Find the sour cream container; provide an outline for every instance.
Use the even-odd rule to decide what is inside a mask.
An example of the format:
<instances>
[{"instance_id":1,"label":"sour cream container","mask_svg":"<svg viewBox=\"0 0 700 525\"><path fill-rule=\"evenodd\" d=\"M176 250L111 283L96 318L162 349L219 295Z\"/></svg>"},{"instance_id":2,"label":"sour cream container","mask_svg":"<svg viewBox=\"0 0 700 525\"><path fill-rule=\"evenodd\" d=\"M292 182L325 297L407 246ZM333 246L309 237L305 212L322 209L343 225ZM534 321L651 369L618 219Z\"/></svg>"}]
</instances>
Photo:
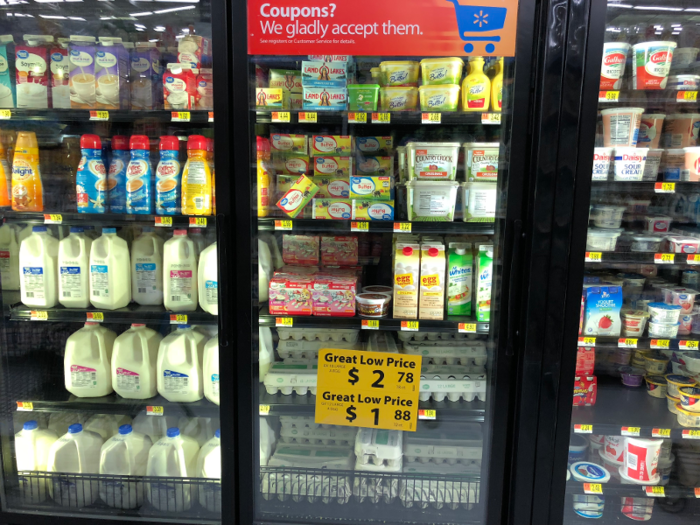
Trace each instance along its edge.
<instances>
[{"instance_id":1,"label":"sour cream container","mask_svg":"<svg viewBox=\"0 0 700 525\"><path fill-rule=\"evenodd\" d=\"M592 180L597 181L604 181L608 180L610 170L610 166L614 157L613 152L615 148L607 147L594 147L594 159L592 175Z\"/></svg>"},{"instance_id":2,"label":"sour cream container","mask_svg":"<svg viewBox=\"0 0 700 525\"><path fill-rule=\"evenodd\" d=\"M609 481L611 476L609 472L603 467L594 463L585 461L573 463L570 467L570 472L575 481L586 483L605 483ZM603 496L587 495L573 495L573 508L575 513L583 517L590 518L601 518L603 514L605 500Z\"/></svg>"},{"instance_id":3,"label":"sour cream container","mask_svg":"<svg viewBox=\"0 0 700 525\"><path fill-rule=\"evenodd\" d=\"M604 143L604 147L634 147L637 143L643 108L609 108L601 111L603 121Z\"/></svg>"},{"instance_id":4,"label":"sour cream container","mask_svg":"<svg viewBox=\"0 0 700 525\"><path fill-rule=\"evenodd\" d=\"M622 220L623 214L626 210L626 206L603 205L594 205L591 214L591 218L595 226L601 228L609 228L616 229L620 227Z\"/></svg>"},{"instance_id":5,"label":"sour cream container","mask_svg":"<svg viewBox=\"0 0 700 525\"><path fill-rule=\"evenodd\" d=\"M616 147L614 151L614 181L642 181L644 170L648 148L632 147Z\"/></svg>"},{"instance_id":6,"label":"sour cream container","mask_svg":"<svg viewBox=\"0 0 700 525\"><path fill-rule=\"evenodd\" d=\"M644 167L642 178L643 181L655 181L657 180L662 158L663 149L649 149Z\"/></svg>"}]
</instances>

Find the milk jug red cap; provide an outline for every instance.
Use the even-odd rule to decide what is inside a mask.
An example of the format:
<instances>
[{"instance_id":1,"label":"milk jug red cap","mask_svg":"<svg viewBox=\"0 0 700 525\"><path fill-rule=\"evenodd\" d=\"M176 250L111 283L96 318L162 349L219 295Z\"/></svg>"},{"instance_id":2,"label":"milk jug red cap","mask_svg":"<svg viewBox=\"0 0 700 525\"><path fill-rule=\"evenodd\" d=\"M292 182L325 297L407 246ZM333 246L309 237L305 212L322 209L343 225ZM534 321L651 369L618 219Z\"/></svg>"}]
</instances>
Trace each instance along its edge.
<instances>
[{"instance_id":1,"label":"milk jug red cap","mask_svg":"<svg viewBox=\"0 0 700 525\"><path fill-rule=\"evenodd\" d=\"M438 249L434 247L430 247L428 251L428 255L432 257L436 257L438 254Z\"/></svg>"},{"instance_id":2,"label":"milk jug red cap","mask_svg":"<svg viewBox=\"0 0 700 525\"><path fill-rule=\"evenodd\" d=\"M407 256L411 256L413 253L413 248L408 246L403 248L403 255Z\"/></svg>"},{"instance_id":3,"label":"milk jug red cap","mask_svg":"<svg viewBox=\"0 0 700 525\"><path fill-rule=\"evenodd\" d=\"M137 328L146 326L145 324L141 323L132 323L131 326L133 328Z\"/></svg>"},{"instance_id":4,"label":"milk jug red cap","mask_svg":"<svg viewBox=\"0 0 700 525\"><path fill-rule=\"evenodd\" d=\"M129 145L131 150L148 150L150 149L148 136L143 135L132 135L130 139L130 143Z\"/></svg>"},{"instance_id":5,"label":"milk jug red cap","mask_svg":"<svg viewBox=\"0 0 700 525\"><path fill-rule=\"evenodd\" d=\"M190 135L188 139L187 148L189 150L206 150L207 144L207 140L204 136L200 135Z\"/></svg>"},{"instance_id":6,"label":"milk jug red cap","mask_svg":"<svg viewBox=\"0 0 700 525\"><path fill-rule=\"evenodd\" d=\"M167 437L173 438L178 436L180 435L180 431L179 428L175 427L173 427L167 429Z\"/></svg>"},{"instance_id":7,"label":"milk jug red cap","mask_svg":"<svg viewBox=\"0 0 700 525\"><path fill-rule=\"evenodd\" d=\"M160 143L159 148L161 151L166 150L170 150L179 151L179 139L175 136L160 136Z\"/></svg>"},{"instance_id":8,"label":"milk jug red cap","mask_svg":"<svg viewBox=\"0 0 700 525\"><path fill-rule=\"evenodd\" d=\"M111 144L113 150L125 150L129 149L129 142L128 137L124 136L113 136Z\"/></svg>"},{"instance_id":9,"label":"milk jug red cap","mask_svg":"<svg viewBox=\"0 0 700 525\"><path fill-rule=\"evenodd\" d=\"M181 229L177 229L179 230L174 230L173 235L176 236L186 236L187 234L187 230Z\"/></svg>"},{"instance_id":10,"label":"milk jug red cap","mask_svg":"<svg viewBox=\"0 0 700 525\"><path fill-rule=\"evenodd\" d=\"M101 146L101 141L98 135L90 134L85 134L81 136L80 145L81 149L101 149L102 145Z\"/></svg>"}]
</instances>

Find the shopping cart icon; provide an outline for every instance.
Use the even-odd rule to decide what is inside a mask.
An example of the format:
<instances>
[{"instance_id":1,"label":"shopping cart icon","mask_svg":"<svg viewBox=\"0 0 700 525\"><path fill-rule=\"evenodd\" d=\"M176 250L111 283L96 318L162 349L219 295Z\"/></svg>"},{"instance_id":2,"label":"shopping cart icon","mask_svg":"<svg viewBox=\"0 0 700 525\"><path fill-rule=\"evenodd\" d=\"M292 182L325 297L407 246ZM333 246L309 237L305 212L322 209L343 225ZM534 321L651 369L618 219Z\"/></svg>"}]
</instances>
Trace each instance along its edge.
<instances>
[{"instance_id":1,"label":"shopping cart icon","mask_svg":"<svg viewBox=\"0 0 700 525\"><path fill-rule=\"evenodd\" d=\"M496 35L490 36L482 36L471 34L489 32L503 29L505 22L507 12L507 8L466 5L460 5L457 0L447 0L453 3L455 7L456 17L461 39L467 42L472 41L476 42L483 41L500 42L501 37ZM493 53L497 47L494 44L490 43L485 46L486 52ZM467 43L464 47L465 52L469 53L474 51L474 45L471 43Z\"/></svg>"}]
</instances>

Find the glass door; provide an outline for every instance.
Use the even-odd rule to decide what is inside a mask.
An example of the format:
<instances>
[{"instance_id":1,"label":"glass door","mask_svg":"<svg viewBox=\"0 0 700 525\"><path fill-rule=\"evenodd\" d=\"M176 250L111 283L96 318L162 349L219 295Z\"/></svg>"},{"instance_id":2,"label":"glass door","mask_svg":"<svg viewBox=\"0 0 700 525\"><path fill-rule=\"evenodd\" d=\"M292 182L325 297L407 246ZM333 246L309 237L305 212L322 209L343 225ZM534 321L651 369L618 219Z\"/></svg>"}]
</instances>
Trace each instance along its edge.
<instances>
[{"instance_id":1,"label":"glass door","mask_svg":"<svg viewBox=\"0 0 700 525\"><path fill-rule=\"evenodd\" d=\"M0 214L0 261L3 307L1 364L2 402L2 511L13 513L219 523L221 512L220 392L219 381L217 212L213 130L212 5L200 0L142 2L77 0L70 2L4 2L0 9ZM229 200L220 198L219 218Z\"/></svg>"}]
</instances>

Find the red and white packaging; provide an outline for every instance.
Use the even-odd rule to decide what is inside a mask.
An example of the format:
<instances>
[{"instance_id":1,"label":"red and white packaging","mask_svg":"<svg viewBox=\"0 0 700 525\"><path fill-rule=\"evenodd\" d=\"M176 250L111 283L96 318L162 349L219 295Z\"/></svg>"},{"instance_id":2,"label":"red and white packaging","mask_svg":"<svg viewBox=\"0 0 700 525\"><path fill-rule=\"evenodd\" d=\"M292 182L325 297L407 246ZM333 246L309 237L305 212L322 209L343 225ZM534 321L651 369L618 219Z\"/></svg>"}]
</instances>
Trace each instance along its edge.
<instances>
[{"instance_id":1,"label":"red and white packaging","mask_svg":"<svg viewBox=\"0 0 700 525\"><path fill-rule=\"evenodd\" d=\"M656 498L644 498L622 497L621 500L621 512L627 517L635 521L647 521L651 518L654 504Z\"/></svg>"},{"instance_id":2,"label":"red and white packaging","mask_svg":"<svg viewBox=\"0 0 700 525\"><path fill-rule=\"evenodd\" d=\"M630 437L626 437L624 443L624 471L625 475L633 480L641 482L648 482L651 484L655 484L661 479L657 469L662 440L658 439L647 439Z\"/></svg>"},{"instance_id":3,"label":"red and white packaging","mask_svg":"<svg viewBox=\"0 0 700 525\"><path fill-rule=\"evenodd\" d=\"M320 250L321 256L321 264L324 266L356 266L358 263L358 240L357 236L323 236L321 239L321 246Z\"/></svg>"},{"instance_id":4,"label":"red and white packaging","mask_svg":"<svg viewBox=\"0 0 700 525\"><path fill-rule=\"evenodd\" d=\"M597 394L597 376L584 376L578 377L578 375L575 379L573 398L573 406L591 406L595 405Z\"/></svg>"},{"instance_id":5,"label":"red and white packaging","mask_svg":"<svg viewBox=\"0 0 700 525\"><path fill-rule=\"evenodd\" d=\"M313 277L276 273L270 281L269 286L269 311L271 315L285 315L310 316L313 312L312 297Z\"/></svg>"},{"instance_id":6,"label":"red and white packaging","mask_svg":"<svg viewBox=\"0 0 700 525\"><path fill-rule=\"evenodd\" d=\"M608 459L615 462L622 463L624 460L624 452L625 444L623 436L605 436L604 456Z\"/></svg>"},{"instance_id":7,"label":"red and white packaging","mask_svg":"<svg viewBox=\"0 0 700 525\"><path fill-rule=\"evenodd\" d=\"M24 35L24 42L15 46L15 57L17 108L43 109L51 107L51 101L49 55L50 47L53 43L53 36L47 35Z\"/></svg>"},{"instance_id":8,"label":"red and white packaging","mask_svg":"<svg viewBox=\"0 0 700 525\"><path fill-rule=\"evenodd\" d=\"M198 68L209 65L211 61L211 43L210 39L196 35L182 37L178 44L178 53L177 58L179 63L190 65L191 68Z\"/></svg>"},{"instance_id":9,"label":"red and white packaging","mask_svg":"<svg viewBox=\"0 0 700 525\"><path fill-rule=\"evenodd\" d=\"M196 86L197 96L196 103L197 109L208 110L213 110L213 78L212 69L206 68L200 69L196 79Z\"/></svg>"},{"instance_id":10,"label":"red and white packaging","mask_svg":"<svg viewBox=\"0 0 700 525\"><path fill-rule=\"evenodd\" d=\"M330 275L319 275L314 279L312 301L313 299L313 315L318 316L329 316L350 317L355 315L355 306L356 308L355 296L357 289L357 280L353 278L347 278Z\"/></svg>"},{"instance_id":11,"label":"red and white packaging","mask_svg":"<svg viewBox=\"0 0 700 525\"><path fill-rule=\"evenodd\" d=\"M595 349L592 347L578 347L576 365L576 376L592 376L594 372L595 362Z\"/></svg>"},{"instance_id":12,"label":"red and white packaging","mask_svg":"<svg viewBox=\"0 0 700 525\"><path fill-rule=\"evenodd\" d=\"M197 93L196 83L198 70L194 70L185 64L176 63L178 64L167 64L167 70L163 75L164 105L164 109L169 110L186 110L195 109Z\"/></svg>"},{"instance_id":13,"label":"red and white packaging","mask_svg":"<svg viewBox=\"0 0 700 525\"><path fill-rule=\"evenodd\" d=\"M304 266L317 266L319 263L319 250L320 240L319 236L291 235L283 235L283 260L285 264Z\"/></svg>"}]
</instances>

